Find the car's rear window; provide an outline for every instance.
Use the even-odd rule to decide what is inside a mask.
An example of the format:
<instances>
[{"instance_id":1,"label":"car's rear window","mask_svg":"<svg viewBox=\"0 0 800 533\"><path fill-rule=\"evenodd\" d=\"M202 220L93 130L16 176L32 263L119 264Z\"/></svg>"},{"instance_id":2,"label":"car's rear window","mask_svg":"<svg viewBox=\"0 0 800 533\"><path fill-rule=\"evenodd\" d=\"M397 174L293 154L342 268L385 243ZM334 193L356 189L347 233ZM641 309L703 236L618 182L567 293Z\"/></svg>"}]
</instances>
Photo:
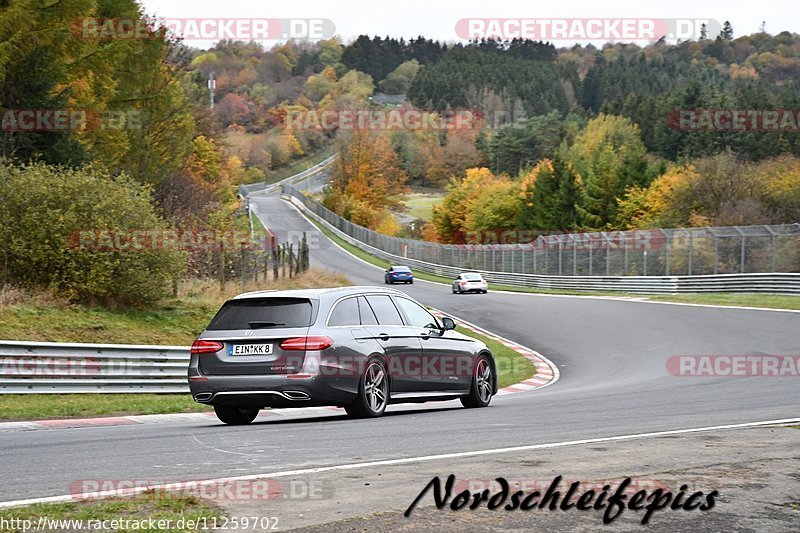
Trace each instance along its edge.
<instances>
[{"instance_id":1,"label":"car's rear window","mask_svg":"<svg viewBox=\"0 0 800 533\"><path fill-rule=\"evenodd\" d=\"M397 272L401 272L406 273L411 271L409 267L403 266L393 266L391 271Z\"/></svg>"},{"instance_id":2,"label":"car's rear window","mask_svg":"<svg viewBox=\"0 0 800 533\"><path fill-rule=\"evenodd\" d=\"M355 326L360 325L359 309L356 297L350 297L339 302L335 305L328 321L328 326Z\"/></svg>"},{"instance_id":3,"label":"car's rear window","mask_svg":"<svg viewBox=\"0 0 800 533\"><path fill-rule=\"evenodd\" d=\"M231 300L225 303L212 320L207 329L216 330L262 329L292 327L307 327L311 325L313 307L310 299L296 298L247 298L249 299Z\"/></svg>"},{"instance_id":4,"label":"car's rear window","mask_svg":"<svg viewBox=\"0 0 800 533\"><path fill-rule=\"evenodd\" d=\"M463 274L462 277L467 280L481 280L482 278L480 274L468 273L470 274Z\"/></svg>"}]
</instances>

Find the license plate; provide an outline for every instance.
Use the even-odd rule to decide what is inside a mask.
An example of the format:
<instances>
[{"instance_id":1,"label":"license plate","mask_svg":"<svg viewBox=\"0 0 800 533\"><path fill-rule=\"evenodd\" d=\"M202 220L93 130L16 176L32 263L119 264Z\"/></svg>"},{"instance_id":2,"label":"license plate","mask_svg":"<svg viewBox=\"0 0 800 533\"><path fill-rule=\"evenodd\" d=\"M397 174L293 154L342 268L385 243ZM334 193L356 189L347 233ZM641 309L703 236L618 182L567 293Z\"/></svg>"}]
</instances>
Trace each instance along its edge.
<instances>
[{"instance_id":1,"label":"license plate","mask_svg":"<svg viewBox=\"0 0 800 533\"><path fill-rule=\"evenodd\" d=\"M273 344L236 344L229 346L229 355L270 355L273 351Z\"/></svg>"}]
</instances>

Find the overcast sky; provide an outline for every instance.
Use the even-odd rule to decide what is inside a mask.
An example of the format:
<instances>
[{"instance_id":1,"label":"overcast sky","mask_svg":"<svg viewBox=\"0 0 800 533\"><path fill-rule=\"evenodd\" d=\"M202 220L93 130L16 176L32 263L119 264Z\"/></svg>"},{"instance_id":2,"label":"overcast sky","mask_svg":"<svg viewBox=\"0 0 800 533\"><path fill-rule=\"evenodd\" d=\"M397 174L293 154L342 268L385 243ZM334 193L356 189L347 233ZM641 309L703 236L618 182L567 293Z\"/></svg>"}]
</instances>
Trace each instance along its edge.
<instances>
[{"instance_id":1,"label":"overcast sky","mask_svg":"<svg viewBox=\"0 0 800 533\"><path fill-rule=\"evenodd\" d=\"M446 41L462 41L456 31L456 21L468 18L554 19L597 18L613 19L648 18L679 19L712 19L721 22L730 20L736 36L757 32L763 20L768 32L774 34L784 30L800 33L800 11L797 0L763 0L759 2L676 0L658 3L626 0L602 2L582 0L542 2L515 0L406 0L394 2L357 0L294 0L282 2L250 0L140 0L148 14L169 18L193 19L244 18L295 18L330 19L335 27L335 33L347 42L363 33L407 38L419 35ZM199 39L186 44L206 48L212 43ZM556 41L557 46L569 46L576 41Z\"/></svg>"}]
</instances>

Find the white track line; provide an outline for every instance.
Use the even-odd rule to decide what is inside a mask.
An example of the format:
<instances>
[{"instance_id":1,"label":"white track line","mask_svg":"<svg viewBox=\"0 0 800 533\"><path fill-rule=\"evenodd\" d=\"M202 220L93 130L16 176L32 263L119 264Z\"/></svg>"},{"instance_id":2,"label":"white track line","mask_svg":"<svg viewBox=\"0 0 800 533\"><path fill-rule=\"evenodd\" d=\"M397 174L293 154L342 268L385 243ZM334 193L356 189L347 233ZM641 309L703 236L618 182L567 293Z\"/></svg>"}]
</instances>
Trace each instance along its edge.
<instances>
[{"instance_id":1,"label":"white track line","mask_svg":"<svg viewBox=\"0 0 800 533\"><path fill-rule=\"evenodd\" d=\"M800 423L800 418L776 420L671 430L567 441L471 451L354 463L255 474L202 480L196 480L199 486L244 481L306 475L335 471L350 470L380 466L389 466L433 461L438 460L482 456L545 449L550 449L587 444L622 441L676 435L764 426L786 425ZM0 502L0 508L8 508L40 503L52 503L78 500L80 495L62 495L48 497ZM132 489L103 491L91 493L91 498L105 498L123 495L128 496L151 490L170 490L170 484L162 484L146 487L139 487Z\"/></svg>"}]
</instances>

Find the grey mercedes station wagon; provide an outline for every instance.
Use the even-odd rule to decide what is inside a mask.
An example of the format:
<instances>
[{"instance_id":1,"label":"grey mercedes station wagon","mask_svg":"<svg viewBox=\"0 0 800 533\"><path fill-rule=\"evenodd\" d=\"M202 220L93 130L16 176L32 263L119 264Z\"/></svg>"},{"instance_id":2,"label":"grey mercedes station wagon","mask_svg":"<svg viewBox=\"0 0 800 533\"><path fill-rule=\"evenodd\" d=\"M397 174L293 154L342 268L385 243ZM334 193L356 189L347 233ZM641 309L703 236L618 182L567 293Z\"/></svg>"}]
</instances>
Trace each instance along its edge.
<instances>
[{"instance_id":1,"label":"grey mercedes station wagon","mask_svg":"<svg viewBox=\"0 0 800 533\"><path fill-rule=\"evenodd\" d=\"M449 318L437 319L424 307L401 291L377 287L345 287L341 288L251 292L237 296L225 303L192 347L188 376L191 392L196 402L213 405L219 419L226 424L247 424L253 421L262 407L342 406L350 416L365 418L381 416L389 403L421 402L459 399L465 407L486 407L497 390L497 375L493 355L484 343L454 331L455 323Z\"/></svg>"}]
</instances>

